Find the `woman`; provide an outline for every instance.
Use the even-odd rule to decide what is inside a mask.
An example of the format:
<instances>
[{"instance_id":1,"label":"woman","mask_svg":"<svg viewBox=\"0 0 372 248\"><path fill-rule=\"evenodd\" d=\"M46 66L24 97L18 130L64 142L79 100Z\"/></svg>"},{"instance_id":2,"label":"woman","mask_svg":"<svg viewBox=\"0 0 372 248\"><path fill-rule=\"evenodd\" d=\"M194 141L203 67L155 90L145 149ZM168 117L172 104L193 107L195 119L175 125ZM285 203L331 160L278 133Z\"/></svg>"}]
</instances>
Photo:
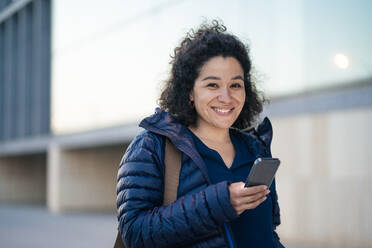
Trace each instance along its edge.
<instances>
[{"instance_id":1,"label":"woman","mask_svg":"<svg viewBox=\"0 0 372 248\"><path fill-rule=\"evenodd\" d=\"M271 157L270 147L272 136L272 128L270 122L266 117L256 130L252 128L248 131L240 131L251 126L255 119L262 110L263 99L258 95L251 73L251 63L246 46L234 36L225 32L226 28L214 20L211 25L204 24L195 32L190 32L176 49L171 61L172 67L170 77L160 98L160 106L153 115L144 119L140 124L145 130L134 139L128 148L122 160L118 174L117 199L119 230L127 247L279 247L283 247L275 231L276 226L280 224L279 209L274 181L269 190L266 186L244 187L244 182L255 159L259 157ZM182 154L181 168L176 201L168 205L162 206L164 181L164 160L165 138L169 139Z\"/></svg>"}]
</instances>

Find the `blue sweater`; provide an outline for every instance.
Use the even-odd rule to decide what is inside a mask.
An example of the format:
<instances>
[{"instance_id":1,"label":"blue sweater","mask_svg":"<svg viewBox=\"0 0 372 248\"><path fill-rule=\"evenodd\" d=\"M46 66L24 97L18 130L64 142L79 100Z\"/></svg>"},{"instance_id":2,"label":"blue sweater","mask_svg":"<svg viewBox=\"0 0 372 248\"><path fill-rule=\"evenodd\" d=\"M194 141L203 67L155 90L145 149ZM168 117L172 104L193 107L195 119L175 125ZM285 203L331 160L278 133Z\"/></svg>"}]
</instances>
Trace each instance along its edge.
<instances>
[{"instance_id":1,"label":"blue sweater","mask_svg":"<svg viewBox=\"0 0 372 248\"><path fill-rule=\"evenodd\" d=\"M273 225L272 210L273 206L272 202L272 198L268 197L264 202L254 209L245 211L236 219L230 222L231 227L235 242L235 248L255 247L266 248L270 248L275 247L274 243L278 239L273 232ZM246 144L235 135L234 135L231 129L230 136L236 152L233 162L230 168L227 167L218 152L208 147L196 136L190 131L193 137L196 147L203 159L207 168L209 177L210 177L212 183L218 183L224 181L234 182L245 181L250 171L256 156L250 152ZM273 190L273 184L270 189Z\"/></svg>"}]
</instances>

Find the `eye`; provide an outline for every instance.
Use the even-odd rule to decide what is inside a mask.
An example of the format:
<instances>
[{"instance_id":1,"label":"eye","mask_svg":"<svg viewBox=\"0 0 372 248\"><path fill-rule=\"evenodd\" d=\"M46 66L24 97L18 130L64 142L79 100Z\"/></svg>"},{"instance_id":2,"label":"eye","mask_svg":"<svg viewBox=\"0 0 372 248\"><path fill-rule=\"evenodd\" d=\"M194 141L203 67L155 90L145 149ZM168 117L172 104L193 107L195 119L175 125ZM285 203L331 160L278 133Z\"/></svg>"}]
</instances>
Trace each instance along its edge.
<instances>
[{"instance_id":1,"label":"eye","mask_svg":"<svg viewBox=\"0 0 372 248\"><path fill-rule=\"evenodd\" d=\"M233 83L231 86L231 88L243 88L242 84L238 83Z\"/></svg>"},{"instance_id":2,"label":"eye","mask_svg":"<svg viewBox=\"0 0 372 248\"><path fill-rule=\"evenodd\" d=\"M218 85L215 83L208 83L207 86L209 88L218 88Z\"/></svg>"}]
</instances>

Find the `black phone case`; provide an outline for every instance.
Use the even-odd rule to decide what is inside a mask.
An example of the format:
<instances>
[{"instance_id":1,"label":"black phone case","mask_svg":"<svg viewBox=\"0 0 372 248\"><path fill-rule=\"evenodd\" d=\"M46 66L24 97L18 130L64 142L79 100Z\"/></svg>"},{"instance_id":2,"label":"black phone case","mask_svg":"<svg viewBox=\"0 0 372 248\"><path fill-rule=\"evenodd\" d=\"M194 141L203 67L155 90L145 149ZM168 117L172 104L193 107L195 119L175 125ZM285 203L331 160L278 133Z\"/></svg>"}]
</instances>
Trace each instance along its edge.
<instances>
[{"instance_id":1,"label":"black phone case","mask_svg":"<svg viewBox=\"0 0 372 248\"><path fill-rule=\"evenodd\" d=\"M280 164L280 160L276 158L258 158L254 163L254 164L251 169L250 173L247 178L245 186L246 187L261 185L267 185L267 187L270 187L274 178L276 172Z\"/></svg>"}]
</instances>

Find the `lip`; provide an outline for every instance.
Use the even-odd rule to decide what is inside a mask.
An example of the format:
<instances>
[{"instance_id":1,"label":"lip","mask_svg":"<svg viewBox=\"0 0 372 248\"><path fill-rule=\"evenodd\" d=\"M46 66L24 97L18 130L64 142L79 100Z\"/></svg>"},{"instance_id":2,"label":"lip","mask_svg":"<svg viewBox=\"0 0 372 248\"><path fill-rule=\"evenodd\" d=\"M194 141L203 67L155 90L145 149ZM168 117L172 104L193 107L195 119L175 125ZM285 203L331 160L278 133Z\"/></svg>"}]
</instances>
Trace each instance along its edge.
<instances>
[{"instance_id":1,"label":"lip","mask_svg":"<svg viewBox=\"0 0 372 248\"><path fill-rule=\"evenodd\" d=\"M215 113L221 116L226 116L232 113L235 108L233 107L229 108L225 108L211 107ZM225 112L219 111L217 110L223 110L227 112ZM229 111L226 111L227 110Z\"/></svg>"}]
</instances>

